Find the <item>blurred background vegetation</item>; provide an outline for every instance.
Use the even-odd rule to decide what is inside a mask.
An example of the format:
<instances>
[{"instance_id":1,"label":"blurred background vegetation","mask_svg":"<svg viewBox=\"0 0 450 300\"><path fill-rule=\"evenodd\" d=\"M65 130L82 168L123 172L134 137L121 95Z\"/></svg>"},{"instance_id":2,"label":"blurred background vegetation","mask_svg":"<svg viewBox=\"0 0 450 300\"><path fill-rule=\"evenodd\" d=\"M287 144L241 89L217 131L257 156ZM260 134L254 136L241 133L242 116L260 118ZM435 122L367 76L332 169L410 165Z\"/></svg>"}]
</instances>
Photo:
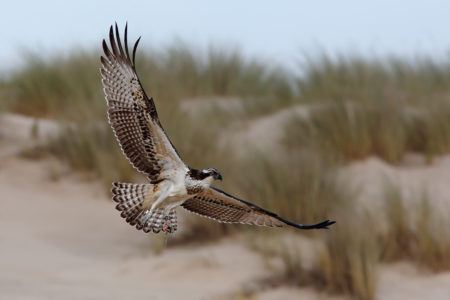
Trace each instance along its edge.
<instances>
[{"instance_id":1,"label":"blurred background vegetation","mask_svg":"<svg viewBox=\"0 0 450 300\"><path fill-rule=\"evenodd\" d=\"M338 220L330 232L302 233L318 241L318 256L312 266L304 267L299 252L280 247L270 251L281 257L286 267L285 281L299 285L310 284L334 293L347 293L362 299L373 299L377 282L377 267L382 263L406 259L416 261L429 270L438 271L450 268L450 240L448 219L433 208L429 194L424 192L417 201L420 205L408 207L397 187L386 184L384 210L381 217L386 226L378 226L381 221L370 211L360 210L356 201L358 192L347 188L338 175L340 169L352 162L375 155L391 165L399 165L408 153L421 154L429 164L439 155L450 152L450 60L437 61L424 57L413 62L396 57L373 59L343 55L334 60L323 54L306 60L296 74L264 61L246 58L237 50L211 47L207 50L197 49L178 43L161 50L149 49L137 51L137 71L147 93L155 99L161 121L185 162L196 168L215 167L224 175L223 189L275 211L286 218L311 223L327 218ZM56 156L74 169L96 174L105 184L105 190L109 190L111 181L143 181L122 155L106 119L106 109L99 70L99 53L86 51L47 59L29 53L22 68L14 70L0 81L1 110L60 122L65 134L23 153L33 157ZM286 111L292 111L301 106L305 114L289 114L278 126L282 128L283 136L276 151L257 151L249 147L243 155L235 155L233 149L245 146L223 141L223 132L233 132L236 124L245 124ZM242 226L226 226L196 217L186 221L197 232L188 239L209 240L245 230ZM267 230L259 229L255 232L269 239L273 238ZM252 245L263 253L268 251L268 245Z\"/></svg>"}]
</instances>

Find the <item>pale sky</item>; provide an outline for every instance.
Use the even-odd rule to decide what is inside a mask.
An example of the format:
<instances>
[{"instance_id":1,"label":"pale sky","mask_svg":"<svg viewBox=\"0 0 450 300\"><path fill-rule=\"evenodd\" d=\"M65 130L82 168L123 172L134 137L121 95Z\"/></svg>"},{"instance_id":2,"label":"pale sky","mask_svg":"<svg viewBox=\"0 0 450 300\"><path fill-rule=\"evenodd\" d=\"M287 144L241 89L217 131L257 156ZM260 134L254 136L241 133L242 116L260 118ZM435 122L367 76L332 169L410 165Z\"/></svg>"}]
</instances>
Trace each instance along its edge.
<instances>
[{"instance_id":1,"label":"pale sky","mask_svg":"<svg viewBox=\"0 0 450 300\"><path fill-rule=\"evenodd\" d=\"M450 52L450 1L402 1L387 0L377 1L346 0L282 1L209 1L205 0L173 1L115 1L48 1L10 1L1 4L0 19L1 36L0 59L0 69L7 69L21 62L21 49L44 52L48 55L55 53L66 53L70 48L79 47L90 49L100 48L101 39L107 36L109 26L116 20L122 28L128 20L130 40L142 36L140 51L145 51L145 46L162 47L177 38L200 47L211 45L229 45L240 48L246 55L293 67L305 52L311 55L320 51L331 53L357 53L369 56L391 54L411 57L415 55L426 54L436 57L442 57Z\"/></svg>"}]
</instances>

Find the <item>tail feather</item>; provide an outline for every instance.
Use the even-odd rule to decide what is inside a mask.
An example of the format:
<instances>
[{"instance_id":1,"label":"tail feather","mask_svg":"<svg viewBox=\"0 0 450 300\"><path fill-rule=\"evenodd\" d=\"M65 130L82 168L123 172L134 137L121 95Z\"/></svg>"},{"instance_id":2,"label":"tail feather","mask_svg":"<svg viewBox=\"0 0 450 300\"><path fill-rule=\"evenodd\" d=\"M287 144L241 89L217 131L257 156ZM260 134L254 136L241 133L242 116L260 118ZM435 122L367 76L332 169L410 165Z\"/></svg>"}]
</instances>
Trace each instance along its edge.
<instances>
[{"instance_id":1,"label":"tail feather","mask_svg":"<svg viewBox=\"0 0 450 300\"><path fill-rule=\"evenodd\" d=\"M161 230L171 232L175 232L177 229L177 220L175 208L170 210L167 216L164 215L164 209L156 209L150 216L150 211L146 211L144 215L136 219L138 223L136 226L138 229L142 229L144 232L148 232L152 231L155 233L159 233Z\"/></svg>"},{"instance_id":2,"label":"tail feather","mask_svg":"<svg viewBox=\"0 0 450 300\"><path fill-rule=\"evenodd\" d=\"M125 218L126 222L140 230L147 232L159 233L160 231L173 232L177 230L177 223L176 212L174 209L170 210L167 216L164 215L164 209L162 208L155 209L151 215L148 209L143 207L143 203L147 194L152 193L153 185L149 184L131 184L114 182L112 191L113 195L113 199L117 204L115 208L121 212L121 217Z\"/></svg>"}]
</instances>

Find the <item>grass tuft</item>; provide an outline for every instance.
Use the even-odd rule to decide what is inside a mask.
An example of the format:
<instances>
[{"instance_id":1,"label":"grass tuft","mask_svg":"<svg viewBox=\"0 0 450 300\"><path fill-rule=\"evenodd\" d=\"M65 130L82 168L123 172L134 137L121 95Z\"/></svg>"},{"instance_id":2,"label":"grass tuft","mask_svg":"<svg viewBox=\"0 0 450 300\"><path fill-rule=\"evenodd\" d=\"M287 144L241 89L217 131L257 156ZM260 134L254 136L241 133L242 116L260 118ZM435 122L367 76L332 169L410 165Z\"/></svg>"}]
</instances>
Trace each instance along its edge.
<instances>
[{"instance_id":1,"label":"grass tuft","mask_svg":"<svg viewBox=\"0 0 450 300\"><path fill-rule=\"evenodd\" d=\"M347 221L343 220L339 225L334 228L333 233L325 236L324 241L324 246L319 253L318 261L315 268L311 271L313 276L317 282L322 282L324 288L333 293L341 293L354 295L358 299L374 299L377 281L377 266L379 259L379 253L375 237L369 234L364 230L354 224L363 221L352 216L348 216ZM365 222L364 226L367 226L367 222Z\"/></svg>"},{"instance_id":2,"label":"grass tuft","mask_svg":"<svg viewBox=\"0 0 450 300\"><path fill-rule=\"evenodd\" d=\"M369 156L376 155L389 163L396 164L400 163L407 152L420 152L430 161L437 155L450 152L450 105L443 103L421 108L409 108L397 103L382 100L376 103L332 102L323 107L312 107L308 118L292 118L285 126L287 134L284 143L291 149L300 149L308 147L324 153L334 159L346 162L365 158Z\"/></svg>"},{"instance_id":3,"label":"grass tuft","mask_svg":"<svg viewBox=\"0 0 450 300\"><path fill-rule=\"evenodd\" d=\"M449 221L436 207L431 205L429 196L426 192L422 192L417 199L409 199L408 206L402 195L401 191L393 185L386 186L386 205L385 209L387 222L387 231L380 235L380 243L382 246L382 259L388 261L404 259L409 259L416 262L420 265L433 271L438 271L449 270L450 266L450 259L448 255L450 248Z\"/></svg>"},{"instance_id":4,"label":"grass tuft","mask_svg":"<svg viewBox=\"0 0 450 300\"><path fill-rule=\"evenodd\" d=\"M306 224L315 223L322 220L332 218L333 210L340 205L344 205L348 199L337 179L335 172L335 166L329 162L316 155L295 153L279 159L262 155L255 155L251 158L242 161L235 165L240 166L238 170L246 170L231 176L235 179L231 184L236 192L244 198L254 202L288 219Z\"/></svg>"}]
</instances>

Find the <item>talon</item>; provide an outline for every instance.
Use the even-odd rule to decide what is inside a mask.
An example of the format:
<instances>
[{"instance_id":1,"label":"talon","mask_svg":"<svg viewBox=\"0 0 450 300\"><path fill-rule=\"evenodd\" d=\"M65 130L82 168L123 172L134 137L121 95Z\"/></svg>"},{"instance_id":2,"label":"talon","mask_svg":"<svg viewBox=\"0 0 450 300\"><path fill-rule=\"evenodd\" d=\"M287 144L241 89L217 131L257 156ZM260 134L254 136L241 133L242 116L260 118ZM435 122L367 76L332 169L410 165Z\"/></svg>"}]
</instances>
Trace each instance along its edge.
<instances>
[{"instance_id":1,"label":"talon","mask_svg":"<svg viewBox=\"0 0 450 300\"><path fill-rule=\"evenodd\" d=\"M166 233L172 233L176 230L174 230L174 226L172 225L166 225L168 224L164 225L162 231Z\"/></svg>"}]
</instances>

